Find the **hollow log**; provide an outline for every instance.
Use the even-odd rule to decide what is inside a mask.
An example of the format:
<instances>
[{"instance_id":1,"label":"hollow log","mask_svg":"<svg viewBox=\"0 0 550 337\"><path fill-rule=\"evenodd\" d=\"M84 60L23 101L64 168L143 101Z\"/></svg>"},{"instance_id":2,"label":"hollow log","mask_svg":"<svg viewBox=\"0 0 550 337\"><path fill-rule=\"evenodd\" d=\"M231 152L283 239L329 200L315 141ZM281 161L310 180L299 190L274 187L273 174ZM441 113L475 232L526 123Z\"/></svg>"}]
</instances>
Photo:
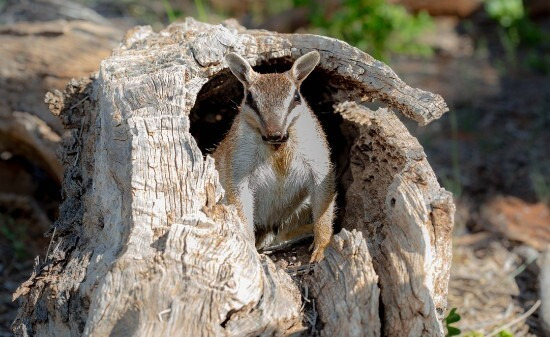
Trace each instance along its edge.
<instances>
[{"instance_id":1,"label":"hollow log","mask_svg":"<svg viewBox=\"0 0 550 337\"><path fill-rule=\"evenodd\" d=\"M303 335L382 336L443 336L441 320L446 307L454 207L450 193L440 188L420 146L394 114L395 110L423 125L440 117L448 108L440 96L407 86L389 67L343 42L322 36L281 34L244 29L231 20L214 26L188 19L155 34L148 26L131 29L113 55L102 62L98 75L71 83L62 95L49 95L50 110L59 115L70 136L63 142L64 196L60 217L51 230L52 248L46 260L37 262L33 274L14 294L22 303L13 327L16 335L73 336L268 336ZM315 265L302 264L310 257L306 249L296 250L288 261L255 251L253 230L241 223L234 206L220 203L223 193L213 159L207 154L222 138L236 112L235 105L242 96L242 87L230 74L222 58L229 52L238 52L260 71L285 71L294 59L312 50L319 50L321 63L302 86L303 95L321 120L332 148L332 158L338 175L339 215L335 225L336 233L322 261ZM367 107L370 100L388 107L375 110Z\"/></svg>"}]
</instances>

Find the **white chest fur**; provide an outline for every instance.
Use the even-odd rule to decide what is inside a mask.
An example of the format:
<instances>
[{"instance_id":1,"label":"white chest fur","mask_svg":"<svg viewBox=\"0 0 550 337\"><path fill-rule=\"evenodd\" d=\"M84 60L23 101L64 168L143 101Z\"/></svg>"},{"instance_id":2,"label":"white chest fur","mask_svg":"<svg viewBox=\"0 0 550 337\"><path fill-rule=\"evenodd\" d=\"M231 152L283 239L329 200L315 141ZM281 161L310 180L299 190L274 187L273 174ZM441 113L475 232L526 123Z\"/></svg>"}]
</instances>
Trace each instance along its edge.
<instances>
[{"instance_id":1,"label":"white chest fur","mask_svg":"<svg viewBox=\"0 0 550 337\"><path fill-rule=\"evenodd\" d=\"M280 174L275 167L271 164L269 160L258 166L251 172L249 186L253 192L254 200L254 220L255 226L259 226L267 228L271 228L295 222L299 218L306 217L310 214L302 214L303 212L310 213L311 211L309 207L311 191L309 189L311 179L313 179L309 170L298 162L302 160L297 156L292 156L290 165L284 174Z\"/></svg>"}]
</instances>

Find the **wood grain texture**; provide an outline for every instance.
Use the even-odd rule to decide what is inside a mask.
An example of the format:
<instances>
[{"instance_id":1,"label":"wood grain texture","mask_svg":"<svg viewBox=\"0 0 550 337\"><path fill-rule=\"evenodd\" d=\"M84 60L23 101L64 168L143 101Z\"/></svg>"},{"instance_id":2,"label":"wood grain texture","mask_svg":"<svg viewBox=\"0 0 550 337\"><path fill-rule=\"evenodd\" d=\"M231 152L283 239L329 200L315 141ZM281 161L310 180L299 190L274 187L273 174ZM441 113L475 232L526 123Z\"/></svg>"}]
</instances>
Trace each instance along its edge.
<instances>
[{"instance_id":1,"label":"wood grain texture","mask_svg":"<svg viewBox=\"0 0 550 337\"><path fill-rule=\"evenodd\" d=\"M315 267L313 275L307 279L307 283L311 288L311 292L316 301L316 305L323 324L321 336L339 336L339 335L376 337L381 335L381 326L379 314L379 301L380 291L378 285L378 276L375 272L372 263L372 259L368 250L366 241L361 232L354 230L350 232L344 229L334 237L325 254L325 259Z\"/></svg>"},{"instance_id":2,"label":"wood grain texture","mask_svg":"<svg viewBox=\"0 0 550 337\"><path fill-rule=\"evenodd\" d=\"M346 208L344 228L361 230L368 239L375 269L382 285L381 300L384 311L384 334L391 336L443 336L443 330L440 322L446 310L446 300L451 261L451 239L455 207L450 193L440 187L434 174L418 141L411 136L396 116L383 108L374 111L352 103L342 103L336 109L348 123L344 125L348 134L356 134L350 152L350 173L351 177L346 196L347 204L355 206Z\"/></svg>"},{"instance_id":3,"label":"wood grain texture","mask_svg":"<svg viewBox=\"0 0 550 337\"><path fill-rule=\"evenodd\" d=\"M240 222L235 206L220 203L223 193L212 157L204 157L190 131L189 114L203 85L226 69L222 58L230 50L241 54L253 64L284 58L294 58L316 48L321 54L321 66L334 80L334 98L347 97L381 99L423 125L445 113L446 106L439 96L406 86L387 66L341 41L312 35L283 35L262 31L247 31L231 21L215 26L188 19L155 34L150 27L133 28L110 57L103 61L98 75L70 83L65 92L49 96L50 109L59 115L69 135L64 142L64 201L53 234L52 250L46 261L37 261L34 273L13 295L21 298L21 308L13 326L16 335L69 336L281 336L304 331L300 284L254 248L254 232ZM453 208L449 193L440 188L417 142L388 110L371 116L352 102L338 110L346 121L344 133L350 140L350 175L344 221L346 230L334 237L327 259L316 267L308 284L317 297L319 320L326 325L322 335L413 336L439 336L442 332L439 322L446 298ZM395 148L394 157L384 162L382 156L375 178L365 177L371 168L361 168L369 151L366 143L372 130L381 142ZM379 303L384 306L384 317L379 316ZM349 317L351 324L341 324ZM369 185L368 180L381 180Z\"/></svg>"},{"instance_id":4,"label":"wood grain texture","mask_svg":"<svg viewBox=\"0 0 550 337\"><path fill-rule=\"evenodd\" d=\"M539 319L543 333L547 336L550 336L550 250L546 250L541 253L538 263L540 270L539 277L538 275L539 294L541 302L541 306L539 310Z\"/></svg>"}]
</instances>

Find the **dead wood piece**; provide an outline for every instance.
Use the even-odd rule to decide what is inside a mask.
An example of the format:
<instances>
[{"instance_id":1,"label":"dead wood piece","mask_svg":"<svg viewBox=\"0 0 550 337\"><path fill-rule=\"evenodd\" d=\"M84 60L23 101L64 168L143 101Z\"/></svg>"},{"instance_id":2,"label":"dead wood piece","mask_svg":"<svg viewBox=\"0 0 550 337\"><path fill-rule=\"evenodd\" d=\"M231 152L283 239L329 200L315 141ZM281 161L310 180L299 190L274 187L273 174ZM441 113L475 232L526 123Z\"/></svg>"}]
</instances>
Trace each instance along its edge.
<instances>
[{"instance_id":1,"label":"dead wood piece","mask_svg":"<svg viewBox=\"0 0 550 337\"><path fill-rule=\"evenodd\" d=\"M381 326L379 314L379 299L380 291L378 287L378 277L373 268L372 259L368 250L366 241L361 232L354 230L350 232L344 229L334 237L326 253L326 258L315 267L313 275L306 281L309 285L312 294L316 300L316 306L323 324L322 336L381 336Z\"/></svg>"},{"instance_id":2,"label":"dead wood piece","mask_svg":"<svg viewBox=\"0 0 550 337\"><path fill-rule=\"evenodd\" d=\"M47 107L44 103L44 95L49 91L56 89L61 90L70 79L85 76L97 71L101 60L109 56L111 49L115 47L122 34L117 28L104 24L100 24L82 21L74 21L70 22L60 20L56 21L34 23L22 22L5 25L0 25L0 75L0 118L11 118L10 114L14 111L22 111L36 116L43 120L54 132L61 134L62 126L58 119L49 112Z\"/></svg>"},{"instance_id":3,"label":"dead wood piece","mask_svg":"<svg viewBox=\"0 0 550 337\"><path fill-rule=\"evenodd\" d=\"M386 102L422 124L429 123L447 110L441 97L406 86L389 67L341 41L313 35L286 35L261 31L248 31L232 22L214 26L189 19L157 33L144 26L129 31L120 47L102 63L97 77L70 82L63 94L48 96L50 107L60 115L68 134L62 156L64 201L56 227L56 234L49 257L19 289L22 305L13 327L17 335L86 336L190 335L197 336L281 336L302 331L302 303L298 287L285 271L255 250L253 229L241 224L234 206L221 204L223 192L212 157L204 156L190 130L190 114L201 89L231 85L222 56L235 50L257 66L287 61L316 48L321 54L320 72L328 76L334 101L356 95L358 101L366 96ZM350 231L354 220L361 233L344 231L335 238L326 261L317 268L308 286L319 294L319 319L323 322L343 322L345 310L353 313L353 332L366 325L370 335L441 335L440 318L434 312L444 307L450 245L448 237L452 223L452 204L449 194L439 187L416 141L406 133L400 138L394 134L397 118L385 110L372 118L372 127L347 118L351 145L351 175L354 179L348 186L344 223ZM368 151L364 142L372 131L381 142L397 149L389 161L378 166L382 184L366 185L357 166ZM339 284L355 288L356 299L349 293L327 293L316 282L324 282L327 290ZM378 323L378 287L372 266L378 272L386 321ZM363 118L365 111L350 104L350 118ZM360 212L374 207L381 209L373 218ZM329 275L333 271L346 274L337 279ZM339 318L330 318L332 305ZM399 227L413 237L402 237ZM372 219L377 219L372 231L368 230ZM364 204L373 197L375 203Z\"/></svg>"},{"instance_id":4,"label":"dead wood piece","mask_svg":"<svg viewBox=\"0 0 550 337\"><path fill-rule=\"evenodd\" d=\"M30 1L8 0L3 3L2 13L0 15L0 24L5 24L24 21L29 22L39 21L68 20L83 20L103 25L107 25L108 21L96 12L80 3L64 0L38 0Z\"/></svg>"},{"instance_id":5,"label":"dead wood piece","mask_svg":"<svg viewBox=\"0 0 550 337\"><path fill-rule=\"evenodd\" d=\"M451 260L451 242L454 208L451 194L440 187L434 174L418 141L410 135L398 118L386 109L371 110L352 103L342 103L335 109L345 120L346 134L356 134L350 150L350 165L346 200L346 204L355 206L346 208L344 228L361 230L368 240L375 269L380 278L385 319L385 334L392 336L403 335L413 336L424 335L442 336L443 332L440 322L446 310L446 300Z\"/></svg>"},{"instance_id":6,"label":"dead wood piece","mask_svg":"<svg viewBox=\"0 0 550 337\"><path fill-rule=\"evenodd\" d=\"M540 270L539 277L539 294L541 302L541 305L539 313L539 319L541 324L541 328L545 336L550 336L550 249L541 254L539 261Z\"/></svg>"},{"instance_id":7,"label":"dead wood piece","mask_svg":"<svg viewBox=\"0 0 550 337\"><path fill-rule=\"evenodd\" d=\"M510 239L519 241L527 244L540 251L550 249L550 207L546 204L542 202L535 204L530 204L525 202L518 198L510 196L503 196L495 198L484 205L481 210L481 215L482 219L485 223L485 227L488 231L501 234Z\"/></svg>"},{"instance_id":8,"label":"dead wood piece","mask_svg":"<svg viewBox=\"0 0 550 337\"><path fill-rule=\"evenodd\" d=\"M62 167L56 153L61 139L59 135L55 132L42 120L34 115L24 112L14 111L11 118L0 118L0 133L2 140L2 147L29 158L43 168L60 184L62 177Z\"/></svg>"}]
</instances>

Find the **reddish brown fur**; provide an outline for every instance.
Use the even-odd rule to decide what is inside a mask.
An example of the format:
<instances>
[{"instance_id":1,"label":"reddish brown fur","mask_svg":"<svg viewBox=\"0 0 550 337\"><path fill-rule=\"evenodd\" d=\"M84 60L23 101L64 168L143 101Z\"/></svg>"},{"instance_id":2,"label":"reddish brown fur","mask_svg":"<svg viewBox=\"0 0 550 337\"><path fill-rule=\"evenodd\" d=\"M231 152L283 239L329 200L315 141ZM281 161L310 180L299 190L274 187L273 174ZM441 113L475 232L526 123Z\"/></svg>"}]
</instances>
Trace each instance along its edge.
<instances>
[{"instance_id":1,"label":"reddish brown fur","mask_svg":"<svg viewBox=\"0 0 550 337\"><path fill-rule=\"evenodd\" d=\"M273 73L269 74L262 74L261 76L257 76L252 83L252 85L257 92L262 92L262 99L259 103L260 110L268 112L270 111L271 107L281 105L290 88L293 84L286 74Z\"/></svg>"},{"instance_id":2,"label":"reddish brown fur","mask_svg":"<svg viewBox=\"0 0 550 337\"><path fill-rule=\"evenodd\" d=\"M241 204L236 195L232 180L231 159L233 155L234 145L237 139L236 127L239 123L241 116L237 115L230 130L226 135L224 139L218 146L216 150L213 154L213 156L216 162L216 167L220 174L220 180L225 189L226 196L229 203L230 204L236 205L240 217L244 219L244 216Z\"/></svg>"},{"instance_id":3,"label":"reddish brown fur","mask_svg":"<svg viewBox=\"0 0 550 337\"><path fill-rule=\"evenodd\" d=\"M272 146L273 152L271 158L273 165L278 176L283 177L287 175L291 163L292 157L292 150L291 146L287 143L281 145L276 149Z\"/></svg>"}]
</instances>

